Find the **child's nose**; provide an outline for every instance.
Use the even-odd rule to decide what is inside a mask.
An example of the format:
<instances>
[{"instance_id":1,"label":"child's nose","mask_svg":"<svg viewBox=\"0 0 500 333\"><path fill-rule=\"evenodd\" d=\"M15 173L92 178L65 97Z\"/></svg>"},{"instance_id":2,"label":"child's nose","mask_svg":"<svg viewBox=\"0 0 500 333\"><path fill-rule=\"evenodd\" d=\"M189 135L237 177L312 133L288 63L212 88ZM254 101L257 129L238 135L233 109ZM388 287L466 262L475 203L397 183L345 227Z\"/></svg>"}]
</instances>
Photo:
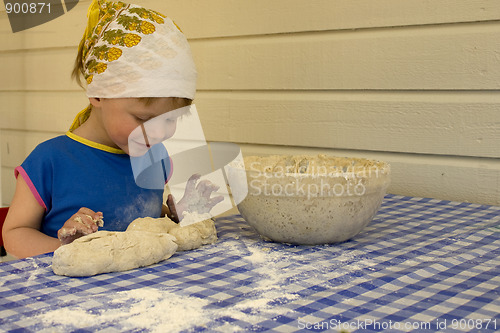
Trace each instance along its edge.
<instances>
[{"instance_id":1,"label":"child's nose","mask_svg":"<svg viewBox=\"0 0 500 333\"><path fill-rule=\"evenodd\" d=\"M171 122L159 121L155 121L154 119L149 121L145 124L145 132L151 146L158 143L163 141L168 138L170 132L173 125Z\"/></svg>"}]
</instances>

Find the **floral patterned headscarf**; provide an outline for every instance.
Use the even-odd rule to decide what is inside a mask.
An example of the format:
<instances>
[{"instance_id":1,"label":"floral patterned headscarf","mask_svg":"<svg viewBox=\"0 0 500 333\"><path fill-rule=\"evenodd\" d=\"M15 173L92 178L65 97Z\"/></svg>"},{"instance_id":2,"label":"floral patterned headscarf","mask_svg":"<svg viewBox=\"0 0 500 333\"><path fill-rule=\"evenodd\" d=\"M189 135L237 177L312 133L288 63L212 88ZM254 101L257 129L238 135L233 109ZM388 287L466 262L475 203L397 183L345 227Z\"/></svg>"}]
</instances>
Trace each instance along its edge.
<instances>
[{"instance_id":1,"label":"floral patterned headscarf","mask_svg":"<svg viewBox=\"0 0 500 333\"><path fill-rule=\"evenodd\" d=\"M88 9L88 23L82 40L80 44L84 77L87 83L87 96L101 98L148 97L177 97L194 99L197 74L190 48L186 38L178 26L169 18L155 11L131 4L101 0L94 0ZM89 112L84 110L77 117L70 130L76 128L88 118Z\"/></svg>"},{"instance_id":2,"label":"floral patterned headscarf","mask_svg":"<svg viewBox=\"0 0 500 333\"><path fill-rule=\"evenodd\" d=\"M196 70L187 40L179 28L172 20L157 12L135 5L117 2L94 0L89 9L89 22L83 41L83 53L84 75L88 85L87 90L87 97L117 98L122 97L181 97L193 99L196 85Z\"/></svg>"}]
</instances>

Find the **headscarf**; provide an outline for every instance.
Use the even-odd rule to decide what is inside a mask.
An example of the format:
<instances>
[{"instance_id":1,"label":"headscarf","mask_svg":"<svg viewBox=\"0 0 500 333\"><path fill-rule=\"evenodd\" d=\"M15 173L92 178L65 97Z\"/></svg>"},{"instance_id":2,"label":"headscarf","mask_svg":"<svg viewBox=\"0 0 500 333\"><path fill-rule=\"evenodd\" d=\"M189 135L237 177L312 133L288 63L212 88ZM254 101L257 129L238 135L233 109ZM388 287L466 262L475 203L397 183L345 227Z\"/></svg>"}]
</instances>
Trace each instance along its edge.
<instances>
[{"instance_id":1,"label":"headscarf","mask_svg":"<svg viewBox=\"0 0 500 333\"><path fill-rule=\"evenodd\" d=\"M86 96L100 98L151 97L176 97L194 99L197 74L190 48L186 38L178 26L169 18L155 11L138 6L117 1L94 0L88 10L88 22L84 35L80 44L84 74L87 84ZM89 116L91 108L87 108L78 114L69 130L73 130L83 123Z\"/></svg>"}]
</instances>

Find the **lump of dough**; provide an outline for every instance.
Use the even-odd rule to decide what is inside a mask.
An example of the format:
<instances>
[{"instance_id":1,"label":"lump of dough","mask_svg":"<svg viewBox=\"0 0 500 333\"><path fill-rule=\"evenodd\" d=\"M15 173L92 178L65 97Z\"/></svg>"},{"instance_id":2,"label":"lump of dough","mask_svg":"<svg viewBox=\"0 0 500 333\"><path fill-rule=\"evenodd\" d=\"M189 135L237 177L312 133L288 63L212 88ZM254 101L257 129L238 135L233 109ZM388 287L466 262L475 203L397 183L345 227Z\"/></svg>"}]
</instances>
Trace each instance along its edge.
<instances>
[{"instance_id":1,"label":"lump of dough","mask_svg":"<svg viewBox=\"0 0 500 333\"><path fill-rule=\"evenodd\" d=\"M138 218L132 221L127 228L126 231L145 231L157 233L167 233L173 228L178 227L178 224L174 222L170 219L168 217L160 218L144 217L146 218Z\"/></svg>"},{"instance_id":2,"label":"lump of dough","mask_svg":"<svg viewBox=\"0 0 500 333\"><path fill-rule=\"evenodd\" d=\"M167 233L156 233L140 231L114 232L99 231L79 238L69 244L59 247L54 253L52 264L52 268L55 274L70 276L90 276L103 273L123 271L154 264L160 261L167 259L173 255L177 249L178 245L174 242L175 238Z\"/></svg>"},{"instance_id":3,"label":"lump of dough","mask_svg":"<svg viewBox=\"0 0 500 333\"><path fill-rule=\"evenodd\" d=\"M212 219L207 219L184 227L177 225L168 232L177 239L175 241L178 246L178 251L183 251L195 249L200 247L203 245L214 244L217 240L217 234L214 222Z\"/></svg>"},{"instance_id":4,"label":"lump of dough","mask_svg":"<svg viewBox=\"0 0 500 333\"><path fill-rule=\"evenodd\" d=\"M212 244L217 241L217 234L214 221L209 219L183 227L166 217L162 218L145 217L132 221L125 232L115 232L101 231L81 237L69 244L60 247L54 253L52 264L52 268L55 274L70 276L90 276L98 274L132 269L147 266L169 258L177 251L184 251L198 248L203 245Z\"/></svg>"},{"instance_id":5,"label":"lump of dough","mask_svg":"<svg viewBox=\"0 0 500 333\"><path fill-rule=\"evenodd\" d=\"M211 218L184 226L177 224L167 217L161 218L156 218L147 217L143 218L138 218L131 222L126 231L145 231L157 233L167 233L175 237L175 241L178 246L177 251L181 251L192 250L200 247L203 245L214 244L217 240L217 234L214 222Z\"/></svg>"}]
</instances>

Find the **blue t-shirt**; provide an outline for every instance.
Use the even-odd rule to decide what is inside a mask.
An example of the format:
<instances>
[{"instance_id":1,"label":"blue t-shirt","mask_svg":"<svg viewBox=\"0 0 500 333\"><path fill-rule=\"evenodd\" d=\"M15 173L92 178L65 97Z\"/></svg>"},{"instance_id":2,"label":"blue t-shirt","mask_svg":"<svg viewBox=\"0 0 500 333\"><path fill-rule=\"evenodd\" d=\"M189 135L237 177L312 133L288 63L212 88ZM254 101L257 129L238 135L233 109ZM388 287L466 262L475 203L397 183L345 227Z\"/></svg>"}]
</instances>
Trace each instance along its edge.
<instances>
[{"instance_id":1,"label":"blue t-shirt","mask_svg":"<svg viewBox=\"0 0 500 333\"><path fill-rule=\"evenodd\" d=\"M136 185L129 156L121 150L103 145L87 140L69 132L64 135L52 139L38 145L20 166L16 168L16 177L20 174L26 182L40 205L45 208L45 214L42 222L41 231L49 236L57 237L57 232L69 218L83 206L96 212L103 211L104 227L100 230L119 231L124 231L130 222L139 217L160 217L163 200L163 190L144 189Z\"/></svg>"}]
</instances>

